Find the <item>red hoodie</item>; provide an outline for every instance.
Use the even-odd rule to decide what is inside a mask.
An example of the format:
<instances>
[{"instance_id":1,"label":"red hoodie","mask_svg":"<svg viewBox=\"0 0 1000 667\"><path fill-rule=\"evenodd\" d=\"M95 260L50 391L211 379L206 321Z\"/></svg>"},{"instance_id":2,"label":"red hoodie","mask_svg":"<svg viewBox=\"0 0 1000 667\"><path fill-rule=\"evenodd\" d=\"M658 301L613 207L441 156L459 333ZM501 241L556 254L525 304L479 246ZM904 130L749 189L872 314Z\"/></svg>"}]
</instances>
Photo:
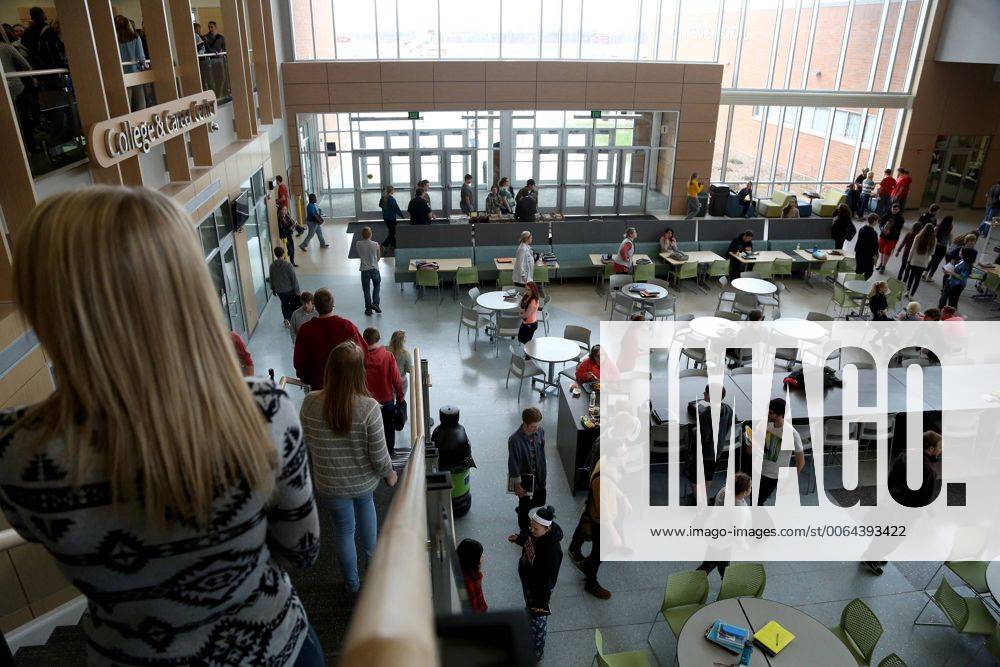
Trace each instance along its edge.
<instances>
[{"instance_id":1,"label":"red hoodie","mask_svg":"<svg viewBox=\"0 0 1000 667\"><path fill-rule=\"evenodd\" d=\"M397 402L403 400L403 389L402 382L394 356L383 346L369 348L365 356L366 381L369 393L381 404L387 403L395 398Z\"/></svg>"},{"instance_id":2,"label":"red hoodie","mask_svg":"<svg viewBox=\"0 0 1000 667\"><path fill-rule=\"evenodd\" d=\"M907 198L912 178L907 174L905 174L896 181L892 196L897 199Z\"/></svg>"},{"instance_id":3,"label":"red hoodie","mask_svg":"<svg viewBox=\"0 0 1000 667\"><path fill-rule=\"evenodd\" d=\"M310 385L313 390L323 389L325 368L331 351L342 342L352 341L359 345L363 352L367 352L367 346L356 326L347 319L335 315L327 317L317 317L307 321L299 328L296 338L294 352L294 365L298 378Z\"/></svg>"}]
</instances>

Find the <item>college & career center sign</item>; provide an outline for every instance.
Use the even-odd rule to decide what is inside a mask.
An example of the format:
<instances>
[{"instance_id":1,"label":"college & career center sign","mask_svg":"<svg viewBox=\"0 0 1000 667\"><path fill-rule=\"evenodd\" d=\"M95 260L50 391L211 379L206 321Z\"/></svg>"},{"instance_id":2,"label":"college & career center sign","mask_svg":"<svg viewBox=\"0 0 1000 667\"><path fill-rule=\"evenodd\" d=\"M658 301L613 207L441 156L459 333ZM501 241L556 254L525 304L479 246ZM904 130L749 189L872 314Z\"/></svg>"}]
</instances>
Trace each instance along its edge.
<instances>
[{"instance_id":1,"label":"college & career center sign","mask_svg":"<svg viewBox=\"0 0 1000 667\"><path fill-rule=\"evenodd\" d=\"M152 148L216 118L218 109L215 92L209 90L94 124L91 128L88 138L89 151L92 159L102 167L109 167L125 159L147 152Z\"/></svg>"}]
</instances>

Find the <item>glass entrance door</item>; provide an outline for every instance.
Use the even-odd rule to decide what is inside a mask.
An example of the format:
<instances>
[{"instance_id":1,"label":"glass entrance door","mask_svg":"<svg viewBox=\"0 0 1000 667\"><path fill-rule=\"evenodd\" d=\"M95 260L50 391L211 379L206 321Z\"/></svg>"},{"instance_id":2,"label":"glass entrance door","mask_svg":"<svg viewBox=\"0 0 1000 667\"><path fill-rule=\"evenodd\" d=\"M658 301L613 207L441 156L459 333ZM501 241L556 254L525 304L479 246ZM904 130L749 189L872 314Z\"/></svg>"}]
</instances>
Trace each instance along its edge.
<instances>
[{"instance_id":1,"label":"glass entrance door","mask_svg":"<svg viewBox=\"0 0 1000 667\"><path fill-rule=\"evenodd\" d=\"M354 182L359 185L355 190L355 205L360 217L372 217L381 213L378 204L383 189L385 160L383 151L375 150L365 150L354 152Z\"/></svg>"},{"instance_id":2,"label":"glass entrance door","mask_svg":"<svg viewBox=\"0 0 1000 667\"><path fill-rule=\"evenodd\" d=\"M923 203L927 204L937 202L944 208L967 207L972 205L982 166L985 161L989 144L989 136L961 135L939 136L936 143Z\"/></svg>"},{"instance_id":3,"label":"glass entrance door","mask_svg":"<svg viewBox=\"0 0 1000 667\"><path fill-rule=\"evenodd\" d=\"M613 149L595 149L591 154L592 170L590 194L590 213L607 214L614 214L617 209L617 192L620 181L621 151Z\"/></svg>"},{"instance_id":4,"label":"glass entrance door","mask_svg":"<svg viewBox=\"0 0 1000 667\"><path fill-rule=\"evenodd\" d=\"M568 149L563 152L563 195L561 207L564 214L585 214L589 211L587 196L590 152L584 149Z\"/></svg>"},{"instance_id":5,"label":"glass entrance door","mask_svg":"<svg viewBox=\"0 0 1000 667\"><path fill-rule=\"evenodd\" d=\"M443 179L445 172L442 162L443 154L439 151L427 151L421 150L416 153L416 169L413 175L415 181L425 180L429 182L427 192L430 198L430 205L435 215L439 217L444 216L445 204Z\"/></svg>"},{"instance_id":6,"label":"glass entrance door","mask_svg":"<svg viewBox=\"0 0 1000 667\"><path fill-rule=\"evenodd\" d=\"M453 216L462 215L460 197L465 174L471 174L473 178L473 188L476 192L476 175L473 166L473 149L464 149L462 150L449 150L443 151L443 161L447 165L446 194L447 210L443 212L445 216ZM482 203L477 201L473 201L473 210L480 210Z\"/></svg>"},{"instance_id":7,"label":"glass entrance door","mask_svg":"<svg viewBox=\"0 0 1000 667\"><path fill-rule=\"evenodd\" d=\"M649 151L642 149L635 150L623 149L621 155L621 179L618 191L617 213L640 213L645 211L646 182L649 159Z\"/></svg>"}]
</instances>

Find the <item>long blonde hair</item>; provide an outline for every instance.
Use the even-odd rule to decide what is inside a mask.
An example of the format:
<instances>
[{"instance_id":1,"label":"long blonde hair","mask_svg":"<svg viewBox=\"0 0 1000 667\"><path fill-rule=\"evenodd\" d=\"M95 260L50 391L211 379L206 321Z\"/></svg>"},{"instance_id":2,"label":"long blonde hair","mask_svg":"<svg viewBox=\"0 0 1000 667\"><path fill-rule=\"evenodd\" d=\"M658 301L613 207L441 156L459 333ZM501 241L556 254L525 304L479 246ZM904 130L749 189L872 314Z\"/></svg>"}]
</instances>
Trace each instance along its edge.
<instances>
[{"instance_id":1,"label":"long blonde hair","mask_svg":"<svg viewBox=\"0 0 1000 667\"><path fill-rule=\"evenodd\" d=\"M359 396L371 396L367 388L364 361L364 353L354 341L346 341L336 346L329 355L324 374L323 403L323 412L326 423L335 435L346 435L351 429L356 401Z\"/></svg>"},{"instance_id":2,"label":"long blonde hair","mask_svg":"<svg viewBox=\"0 0 1000 667\"><path fill-rule=\"evenodd\" d=\"M386 347L394 356L401 353L407 353L404 345L406 336L405 330L396 330L391 336L389 344Z\"/></svg>"},{"instance_id":3,"label":"long blonde hair","mask_svg":"<svg viewBox=\"0 0 1000 667\"><path fill-rule=\"evenodd\" d=\"M32 212L14 244L14 286L17 302L53 363L58 385L54 393L29 413L41 426L39 443L52 436L65 439L79 478L91 470L101 473L110 481L114 501L129 504L153 527L164 527L172 516L207 525L217 490L241 485L270 496L278 452L267 431L264 418L240 372L191 218L170 198L149 189L93 186L44 199Z\"/></svg>"}]
</instances>

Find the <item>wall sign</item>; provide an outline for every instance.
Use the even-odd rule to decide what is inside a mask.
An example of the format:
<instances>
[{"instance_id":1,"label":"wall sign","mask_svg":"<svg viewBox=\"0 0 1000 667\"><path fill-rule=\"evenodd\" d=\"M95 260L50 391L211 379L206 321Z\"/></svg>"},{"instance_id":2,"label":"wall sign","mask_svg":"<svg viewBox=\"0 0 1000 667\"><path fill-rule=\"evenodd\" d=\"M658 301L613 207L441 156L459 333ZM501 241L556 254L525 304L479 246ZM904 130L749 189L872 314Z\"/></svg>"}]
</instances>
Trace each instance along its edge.
<instances>
[{"instance_id":1,"label":"wall sign","mask_svg":"<svg viewBox=\"0 0 1000 667\"><path fill-rule=\"evenodd\" d=\"M103 167L109 167L125 159L147 152L153 147L215 119L218 111L215 92L209 90L95 124L91 128L88 139L90 158Z\"/></svg>"}]
</instances>

